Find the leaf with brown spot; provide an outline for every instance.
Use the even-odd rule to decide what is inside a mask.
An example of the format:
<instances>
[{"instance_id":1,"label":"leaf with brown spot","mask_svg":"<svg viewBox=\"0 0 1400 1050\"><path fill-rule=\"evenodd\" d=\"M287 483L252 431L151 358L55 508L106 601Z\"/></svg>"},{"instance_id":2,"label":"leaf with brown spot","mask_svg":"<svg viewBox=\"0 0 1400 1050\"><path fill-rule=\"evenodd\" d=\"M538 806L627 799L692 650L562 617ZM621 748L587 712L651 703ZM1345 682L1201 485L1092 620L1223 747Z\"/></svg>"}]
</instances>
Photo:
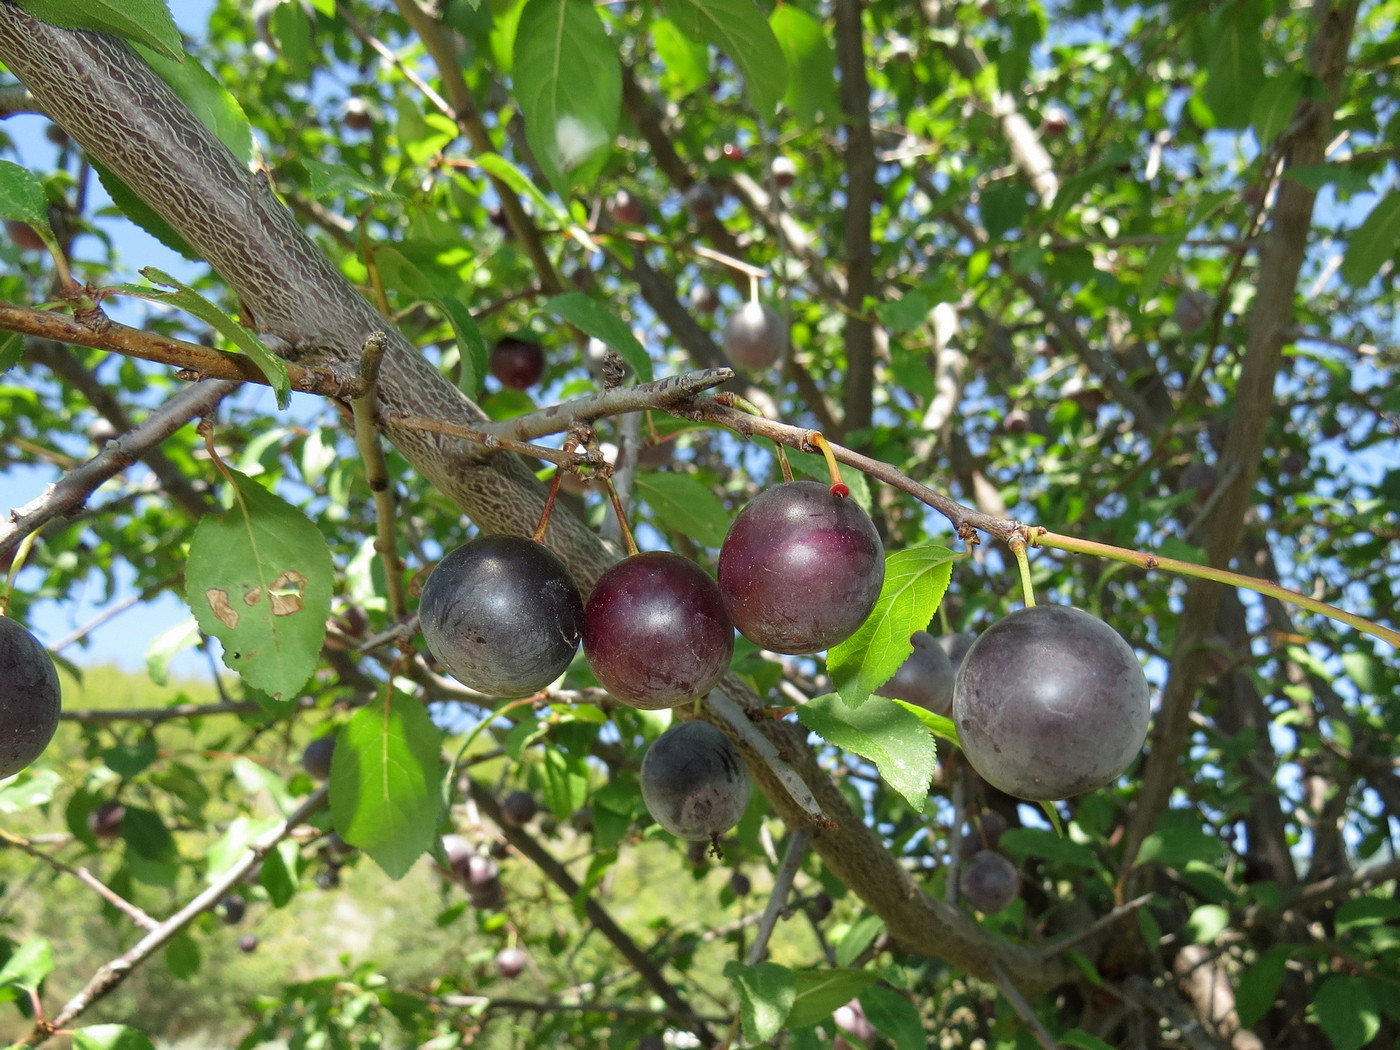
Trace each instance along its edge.
<instances>
[{"instance_id":1,"label":"leaf with brown spot","mask_svg":"<svg viewBox=\"0 0 1400 1050\"><path fill-rule=\"evenodd\" d=\"M225 515L202 518L191 541L187 571L187 598L202 630L222 641L225 664L242 675L251 687L275 701L292 698L314 671L322 646L332 590L332 565L328 547L316 527L298 510L241 473L229 471L235 488L232 507Z\"/></svg>"}]
</instances>

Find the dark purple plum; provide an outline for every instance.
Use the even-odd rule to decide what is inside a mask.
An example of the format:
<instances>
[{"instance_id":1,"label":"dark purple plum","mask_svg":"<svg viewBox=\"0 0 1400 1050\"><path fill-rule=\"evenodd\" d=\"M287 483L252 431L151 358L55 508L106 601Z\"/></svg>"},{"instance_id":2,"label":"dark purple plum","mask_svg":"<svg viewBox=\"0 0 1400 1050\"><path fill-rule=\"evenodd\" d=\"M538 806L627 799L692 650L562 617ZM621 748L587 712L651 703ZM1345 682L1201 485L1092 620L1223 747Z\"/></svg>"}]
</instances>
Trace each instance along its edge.
<instances>
[{"instance_id":1,"label":"dark purple plum","mask_svg":"<svg viewBox=\"0 0 1400 1050\"><path fill-rule=\"evenodd\" d=\"M787 324L777 312L765 304L748 300L735 310L726 321L723 333L723 345L730 359L736 366L751 371L762 371L777 365L787 353L789 339Z\"/></svg>"},{"instance_id":2,"label":"dark purple plum","mask_svg":"<svg viewBox=\"0 0 1400 1050\"><path fill-rule=\"evenodd\" d=\"M902 700L946 717L951 713L953 686L955 672L947 653L935 638L927 632L919 631L909 638L914 647L913 651L896 672L884 685L874 691L875 695Z\"/></svg>"},{"instance_id":3,"label":"dark purple plum","mask_svg":"<svg viewBox=\"0 0 1400 1050\"><path fill-rule=\"evenodd\" d=\"M960 666L963 658L976 639L977 635L966 633L940 635L937 640L939 645L948 656L952 667L955 673Z\"/></svg>"},{"instance_id":4,"label":"dark purple plum","mask_svg":"<svg viewBox=\"0 0 1400 1050\"><path fill-rule=\"evenodd\" d=\"M955 682L953 711L962 749L973 768L992 785L1016 797L1035 801L1063 799L1105 786L1121 774L1141 751L1148 727L1149 705L1147 680L1133 651L1113 628L1087 612L1067 606L1041 605L1015 611L984 631L964 656Z\"/></svg>"},{"instance_id":5,"label":"dark purple plum","mask_svg":"<svg viewBox=\"0 0 1400 1050\"><path fill-rule=\"evenodd\" d=\"M500 975L507 979L513 979L519 976L525 968L528 957L523 949L516 947L508 947L500 950L495 957L495 968Z\"/></svg>"},{"instance_id":6,"label":"dark purple plum","mask_svg":"<svg viewBox=\"0 0 1400 1050\"><path fill-rule=\"evenodd\" d=\"M477 538L449 553L430 574L420 599L420 623L430 651L455 680L491 696L516 697L530 695L551 683L567 668L578 647L584 612L580 594L563 563L548 549L525 536L496 535Z\"/></svg>"},{"instance_id":7,"label":"dark purple plum","mask_svg":"<svg viewBox=\"0 0 1400 1050\"><path fill-rule=\"evenodd\" d=\"M1020 893L1021 879L1013 863L1005 856L991 849L983 849L973 854L963 863L958 876L958 887L962 896L970 906L979 911L990 914L1000 911L1011 904Z\"/></svg>"},{"instance_id":8,"label":"dark purple plum","mask_svg":"<svg viewBox=\"0 0 1400 1050\"><path fill-rule=\"evenodd\" d=\"M782 483L766 490L745 506L732 524L721 549L718 567L719 586L729 617L742 634L756 644L774 652L797 655L820 651L847 639L865 621L877 601L884 578L883 546L869 517L854 501L832 494L826 484L807 480Z\"/></svg>"},{"instance_id":9,"label":"dark purple plum","mask_svg":"<svg viewBox=\"0 0 1400 1050\"><path fill-rule=\"evenodd\" d=\"M539 343L512 336L508 336L498 341L491 352L489 366L492 375L505 386L522 390L536 385L543 376L545 368L545 355Z\"/></svg>"},{"instance_id":10,"label":"dark purple plum","mask_svg":"<svg viewBox=\"0 0 1400 1050\"><path fill-rule=\"evenodd\" d=\"M100 804L88 814L87 825L91 833L98 839L115 839L121 835L126 809L121 802L110 800Z\"/></svg>"},{"instance_id":11,"label":"dark purple plum","mask_svg":"<svg viewBox=\"0 0 1400 1050\"><path fill-rule=\"evenodd\" d=\"M751 785L740 754L726 735L708 722L692 721L675 724L650 745L643 760L640 775L641 796L649 812L664 829L680 838L698 842L713 841L739 823L748 801Z\"/></svg>"},{"instance_id":12,"label":"dark purple plum","mask_svg":"<svg viewBox=\"0 0 1400 1050\"><path fill-rule=\"evenodd\" d=\"M533 795L529 792L521 790L512 792L503 799L501 805L501 820L510 827L519 828L525 826L538 813L538 805Z\"/></svg>"},{"instance_id":13,"label":"dark purple plum","mask_svg":"<svg viewBox=\"0 0 1400 1050\"><path fill-rule=\"evenodd\" d=\"M0 614L0 779L14 775L33 763L47 747L57 728L61 705L61 688L57 672L47 649L27 630L13 619Z\"/></svg>"},{"instance_id":14,"label":"dark purple plum","mask_svg":"<svg viewBox=\"0 0 1400 1050\"><path fill-rule=\"evenodd\" d=\"M333 733L318 737L309 742L302 755L301 763L306 773L315 780L324 781L329 778L332 758L337 738Z\"/></svg>"},{"instance_id":15,"label":"dark purple plum","mask_svg":"<svg viewBox=\"0 0 1400 1050\"><path fill-rule=\"evenodd\" d=\"M715 687L728 668L734 645L733 630L714 580L697 564L672 552L658 551L631 556L609 568L596 583L585 608L582 633L584 653L599 683L621 702L642 709L672 708L703 695Z\"/></svg>"},{"instance_id":16,"label":"dark purple plum","mask_svg":"<svg viewBox=\"0 0 1400 1050\"><path fill-rule=\"evenodd\" d=\"M221 922L226 925L235 925L242 921L246 913L246 899L241 895L236 893L227 895L220 899L216 910Z\"/></svg>"}]
</instances>

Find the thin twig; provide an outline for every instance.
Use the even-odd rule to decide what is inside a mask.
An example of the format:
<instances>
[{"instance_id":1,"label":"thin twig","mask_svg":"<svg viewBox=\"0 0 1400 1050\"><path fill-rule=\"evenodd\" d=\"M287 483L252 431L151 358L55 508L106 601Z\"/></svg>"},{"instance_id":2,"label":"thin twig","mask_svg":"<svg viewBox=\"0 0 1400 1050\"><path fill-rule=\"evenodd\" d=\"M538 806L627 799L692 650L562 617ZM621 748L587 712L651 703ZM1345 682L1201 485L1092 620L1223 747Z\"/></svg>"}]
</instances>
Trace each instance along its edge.
<instances>
[{"instance_id":1,"label":"thin twig","mask_svg":"<svg viewBox=\"0 0 1400 1050\"><path fill-rule=\"evenodd\" d=\"M111 441L93 458L67 474L36 499L11 513L11 522L0 528L0 559L4 558L27 536L52 519L75 512L100 485L138 461L147 451L177 431L191 419L211 412L220 400L239 386L237 382L213 381L181 390L163 405L149 413L140 425L120 438Z\"/></svg>"},{"instance_id":2,"label":"thin twig","mask_svg":"<svg viewBox=\"0 0 1400 1050\"><path fill-rule=\"evenodd\" d=\"M1044 1050L1061 1050L1060 1045L1048 1031L1034 1012L1027 1000L1010 980L998 963L993 962L992 967L1000 991L1010 1004Z\"/></svg>"},{"instance_id":3,"label":"thin twig","mask_svg":"<svg viewBox=\"0 0 1400 1050\"><path fill-rule=\"evenodd\" d=\"M268 385L269 381L250 357L148 332L112 321L99 313L94 313L91 320L83 320L52 310L41 310L0 302L0 329L32 337L92 348L167 365L177 369L179 378L194 380L227 380ZM340 398L354 397L363 385L358 377L340 375L330 368L306 366L285 362L291 389L324 396Z\"/></svg>"},{"instance_id":4,"label":"thin twig","mask_svg":"<svg viewBox=\"0 0 1400 1050\"><path fill-rule=\"evenodd\" d=\"M749 966L756 965L765 958L769 941L779 918L786 908L786 903L796 874L805 856L812 833L810 828L798 828L793 832L776 875L774 885L754 942L750 947L746 961Z\"/></svg>"},{"instance_id":5,"label":"thin twig","mask_svg":"<svg viewBox=\"0 0 1400 1050\"><path fill-rule=\"evenodd\" d=\"M0 841L16 848L64 874L70 875L90 888L110 904L129 917L137 925L148 930L154 929L160 924L142 909L119 895L85 869L72 867L42 850L38 849L25 839L0 829Z\"/></svg>"},{"instance_id":6,"label":"thin twig","mask_svg":"<svg viewBox=\"0 0 1400 1050\"><path fill-rule=\"evenodd\" d=\"M1059 954L1075 944L1090 938L1156 899L1155 894L1147 893L1118 906L1081 929L1073 932L1045 947L1041 951L1042 956L1047 958Z\"/></svg>"}]
</instances>

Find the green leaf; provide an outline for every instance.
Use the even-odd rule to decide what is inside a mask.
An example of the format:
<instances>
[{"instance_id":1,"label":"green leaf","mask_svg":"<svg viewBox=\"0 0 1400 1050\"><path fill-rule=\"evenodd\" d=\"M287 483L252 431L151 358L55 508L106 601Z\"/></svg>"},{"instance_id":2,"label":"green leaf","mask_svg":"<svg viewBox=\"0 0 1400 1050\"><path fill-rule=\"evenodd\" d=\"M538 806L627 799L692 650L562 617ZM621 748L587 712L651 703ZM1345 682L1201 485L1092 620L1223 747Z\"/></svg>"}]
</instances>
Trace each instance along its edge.
<instances>
[{"instance_id":1,"label":"green leaf","mask_svg":"<svg viewBox=\"0 0 1400 1050\"><path fill-rule=\"evenodd\" d=\"M1256 95L1264 79L1259 29L1252 19L1240 16L1239 9L1248 5L1230 5L1230 9L1222 11L1217 20L1218 33L1208 61L1208 75L1203 96L1215 119L1217 128L1242 128L1248 123Z\"/></svg>"},{"instance_id":2,"label":"green leaf","mask_svg":"<svg viewBox=\"0 0 1400 1050\"><path fill-rule=\"evenodd\" d=\"M878 976L874 971L843 968L796 972L794 976L796 994L787 1018L787 1027L791 1029L801 1028L821 1021L831 1015L834 1010L844 1005L877 980Z\"/></svg>"},{"instance_id":3,"label":"green leaf","mask_svg":"<svg viewBox=\"0 0 1400 1050\"><path fill-rule=\"evenodd\" d=\"M340 164L328 163L312 157L303 157L298 160L307 174L306 193L311 199L324 200L343 198L353 199L361 197L380 202L403 202L403 196L369 179L353 168Z\"/></svg>"},{"instance_id":4,"label":"green leaf","mask_svg":"<svg viewBox=\"0 0 1400 1050\"><path fill-rule=\"evenodd\" d=\"M825 694L798 708L797 714L801 722L828 742L873 761L885 781L905 798L916 812L923 812L936 763L936 749L932 738L915 716L894 701L871 695L859 708L849 708L834 694Z\"/></svg>"},{"instance_id":5,"label":"green leaf","mask_svg":"<svg viewBox=\"0 0 1400 1050\"><path fill-rule=\"evenodd\" d=\"M1193 942L1199 944L1215 943L1216 938L1230 926L1230 916L1227 908L1214 904L1206 904L1196 908L1187 920L1186 932Z\"/></svg>"},{"instance_id":6,"label":"green leaf","mask_svg":"<svg viewBox=\"0 0 1400 1050\"><path fill-rule=\"evenodd\" d=\"M19 6L37 19L63 28L105 31L153 49L170 60L180 61L184 55L181 34L164 0L20 0Z\"/></svg>"},{"instance_id":7,"label":"green leaf","mask_svg":"<svg viewBox=\"0 0 1400 1050\"><path fill-rule=\"evenodd\" d=\"M186 929L177 932L166 945L164 955L166 967L174 978L184 980L196 976L200 969L202 961L198 945Z\"/></svg>"},{"instance_id":8,"label":"green leaf","mask_svg":"<svg viewBox=\"0 0 1400 1050\"><path fill-rule=\"evenodd\" d=\"M1287 946L1275 945L1258 958L1242 975L1237 983L1236 994L1236 1006L1242 1027L1250 1028L1263 1018L1273 1004L1283 980L1291 953Z\"/></svg>"},{"instance_id":9,"label":"green leaf","mask_svg":"<svg viewBox=\"0 0 1400 1050\"><path fill-rule=\"evenodd\" d=\"M754 0L662 0L662 9L667 17L690 38L713 46L733 60L743 75L750 100L760 119L766 121L772 117L787 88L788 72L783 51L768 22Z\"/></svg>"},{"instance_id":10,"label":"green leaf","mask_svg":"<svg viewBox=\"0 0 1400 1050\"><path fill-rule=\"evenodd\" d=\"M1359 1050L1371 1043L1379 1031L1381 1022L1379 1011L1373 995L1361 981L1351 977L1335 975L1325 979L1317 990L1308 1012L1311 1019L1321 1027L1331 1042L1334 1050Z\"/></svg>"},{"instance_id":11,"label":"green leaf","mask_svg":"<svg viewBox=\"0 0 1400 1050\"><path fill-rule=\"evenodd\" d=\"M886 556L884 583L872 613L853 636L829 650L827 665L833 684L844 701L852 707L860 706L872 692L890 679L913 650L910 638L913 633L927 628L948 587L955 553L940 545L927 545L894 552Z\"/></svg>"},{"instance_id":12,"label":"green leaf","mask_svg":"<svg viewBox=\"0 0 1400 1050\"><path fill-rule=\"evenodd\" d=\"M729 514L711 488L691 474L665 471L637 473L634 480L635 495L649 506L661 523L673 531L691 537L707 547L721 547L729 526Z\"/></svg>"},{"instance_id":13,"label":"green leaf","mask_svg":"<svg viewBox=\"0 0 1400 1050\"><path fill-rule=\"evenodd\" d=\"M1344 280L1354 287L1360 287L1373 278L1386 261L1396 256L1400 238L1400 191L1391 190L1373 208L1361 225L1350 235L1340 272Z\"/></svg>"},{"instance_id":14,"label":"green leaf","mask_svg":"<svg viewBox=\"0 0 1400 1050\"><path fill-rule=\"evenodd\" d=\"M835 945L835 960L838 966L848 967L853 965L886 927L883 919L873 914L866 914L856 921Z\"/></svg>"},{"instance_id":15,"label":"green leaf","mask_svg":"<svg viewBox=\"0 0 1400 1050\"><path fill-rule=\"evenodd\" d=\"M459 389L474 400L480 393L484 379L489 367L489 354L480 330L465 303L453 296L445 295L432 300L449 320L455 332L460 364Z\"/></svg>"},{"instance_id":16,"label":"green leaf","mask_svg":"<svg viewBox=\"0 0 1400 1050\"><path fill-rule=\"evenodd\" d=\"M29 940L19 946L0 969L0 987L16 987L36 994L42 982L54 969L54 962L49 942L45 940Z\"/></svg>"},{"instance_id":17,"label":"green leaf","mask_svg":"<svg viewBox=\"0 0 1400 1050\"><path fill-rule=\"evenodd\" d=\"M23 339L19 333L9 332L0 332L0 375L4 374L21 360L23 352Z\"/></svg>"},{"instance_id":18,"label":"green leaf","mask_svg":"<svg viewBox=\"0 0 1400 1050\"><path fill-rule=\"evenodd\" d=\"M1206 833L1201 827L1181 820L1168 813L1159 822L1158 828L1145 839L1138 853L1135 863L1141 865L1154 862L1169 867L1182 868L1191 860L1212 864L1218 861L1222 848L1219 839Z\"/></svg>"},{"instance_id":19,"label":"green leaf","mask_svg":"<svg viewBox=\"0 0 1400 1050\"><path fill-rule=\"evenodd\" d=\"M893 702L915 715L933 735L947 741L957 747L961 747L955 723L948 717L936 714L923 708L895 698Z\"/></svg>"},{"instance_id":20,"label":"green leaf","mask_svg":"<svg viewBox=\"0 0 1400 1050\"><path fill-rule=\"evenodd\" d=\"M166 57L138 44L136 49L152 68L181 99L196 117L219 138L242 166L248 166L254 155L252 130L249 120L235 97L198 62L183 53L173 57Z\"/></svg>"},{"instance_id":21,"label":"green leaf","mask_svg":"<svg viewBox=\"0 0 1400 1050\"><path fill-rule=\"evenodd\" d=\"M297 885L296 873L298 856L295 843L283 842L264 856L258 878L259 883L268 894L268 898L275 908L282 908L295 897Z\"/></svg>"},{"instance_id":22,"label":"green leaf","mask_svg":"<svg viewBox=\"0 0 1400 1050\"><path fill-rule=\"evenodd\" d=\"M1138 284L1138 297L1140 302L1144 302L1153 295L1166 274L1176 262L1184 237L1176 236L1169 238L1155 248L1144 265Z\"/></svg>"},{"instance_id":23,"label":"green leaf","mask_svg":"<svg viewBox=\"0 0 1400 1050\"><path fill-rule=\"evenodd\" d=\"M753 1045L768 1041L781 1030L787 1020L796 996L796 984L793 973L785 967L769 961L748 967L731 960L724 967L724 976L734 982L740 994L742 1027L746 1040Z\"/></svg>"},{"instance_id":24,"label":"green leaf","mask_svg":"<svg viewBox=\"0 0 1400 1050\"><path fill-rule=\"evenodd\" d=\"M153 283L176 289L176 292L162 292L128 287L123 290L144 299L168 303L182 309L210 325L249 355L268 381L276 395L278 407L284 409L289 406L290 386L285 363L270 352L251 330L240 324L221 309L198 293L173 277L154 267L146 267L139 272Z\"/></svg>"},{"instance_id":25,"label":"green leaf","mask_svg":"<svg viewBox=\"0 0 1400 1050\"><path fill-rule=\"evenodd\" d=\"M0 814L10 814L43 805L51 801L62 781L58 773L50 769L30 767L19 775L9 779L0 786Z\"/></svg>"},{"instance_id":26,"label":"green leaf","mask_svg":"<svg viewBox=\"0 0 1400 1050\"><path fill-rule=\"evenodd\" d=\"M647 352L613 311L601 301L579 292L569 292L552 297L544 304L546 311L578 328L586 334L601 340L621 355L637 377L639 382L649 382L652 378L652 364Z\"/></svg>"},{"instance_id":27,"label":"green leaf","mask_svg":"<svg viewBox=\"0 0 1400 1050\"><path fill-rule=\"evenodd\" d=\"M689 39L670 19L658 18L650 25L653 47L665 70L662 80L662 87L670 97L683 97L697 91L708 83L710 76L708 50L703 44Z\"/></svg>"},{"instance_id":28,"label":"green leaf","mask_svg":"<svg viewBox=\"0 0 1400 1050\"><path fill-rule=\"evenodd\" d=\"M0 219L21 221L27 224L48 241L53 237L48 217L47 199L40 180L27 168L6 160L0 160Z\"/></svg>"},{"instance_id":29,"label":"green leaf","mask_svg":"<svg viewBox=\"0 0 1400 1050\"><path fill-rule=\"evenodd\" d=\"M275 700L290 700L312 674L319 659L329 610L333 579L330 552L319 530L298 510L238 471L227 471L233 486L233 506L226 514L205 516L194 529L186 572L186 598L202 630L223 642L225 664Z\"/></svg>"},{"instance_id":30,"label":"green leaf","mask_svg":"<svg viewBox=\"0 0 1400 1050\"><path fill-rule=\"evenodd\" d=\"M1260 88L1251 108L1250 122L1261 145L1267 146L1289 126L1303 91L1303 81L1301 76L1292 73L1269 78Z\"/></svg>"},{"instance_id":31,"label":"green leaf","mask_svg":"<svg viewBox=\"0 0 1400 1050\"><path fill-rule=\"evenodd\" d=\"M174 838L159 815L149 809L127 806L123 815L121 825L122 836L132 851L140 857L157 862L173 860L178 856Z\"/></svg>"},{"instance_id":32,"label":"green leaf","mask_svg":"<svg viewBox=\"0 0 1400 1050\"><path fill-rule=\"evenodd\" d=\"M778 4L769 16L769 24L787 62L788 79L783 101L795 121L803 127L814 124L819 113L832 121L839 121L841 110L836 90L835 56L828 37L819 21L794 4Z\"/></svg>"},{"instance_id":33,"label":"green leaf","mask_svg":"<svg viewBox=\"0 0 1400 1050\"><path fill-rule=\"evenodd\" d=\"M586 803L588 796L588 771L582 757L565 754L557 749L547 749L544 753L543 770L544 788L543 793L546 807L558 817L566 819L572 816Z\"/></svg>"},{"instance_id":34,"label":"green leaf","mask_svg":"<svg viewBox=\"0 0 1400 1050\"><path fill-rule=\"evenodd\" d=\"M439 792L441 732L432 722L421 702L393 691L388 699L380 698L356 713L338 735L332 761L330 784L331 815L336 830L347 842L364 850L393 879L401 878L434 843L442 803Z\"/></svg>"},{"instance_id":35,"label":"green leaf","mask_svg":"<svg viewBox=\"0 0 1400 1050\"><path fill-rule=\"evenodd\" d=\"M925 1050L929 1044L928 1034L925 1030L917 1008L904 996L892 988L882 985L873 985L860 994L859 1000L868 1021L880 1033L893 1041L898 1050Z\"/></svg>"},{"instance_id":36,"label":"green leaf","mask_svg":"<svg viewBox=\"0 0 1400 1050\"><path fill-rule=\"evenodd\" d=\"M1021 827L1009 829L1002 837L999 845L1013 860L1022 861L1031 856L1036 856L1081 869L1094 870L1101 868L1098 858L1088 846L1064 837L1046 829Z\"/></svg>"},{"instance_id":37,"label":"green leaf","mask_svg":"<svg viewBox=\"0 0 1400 1050\"><path fill-rule=\"evenodd\" d=\"M612 148L620 116L621 72L616 50L590 0L528 0L521 14L514 45L513 81L525 123L526 136L537 161L550 183L564 196L574 186L595 182Z\"/></svg>"}]
</instances>

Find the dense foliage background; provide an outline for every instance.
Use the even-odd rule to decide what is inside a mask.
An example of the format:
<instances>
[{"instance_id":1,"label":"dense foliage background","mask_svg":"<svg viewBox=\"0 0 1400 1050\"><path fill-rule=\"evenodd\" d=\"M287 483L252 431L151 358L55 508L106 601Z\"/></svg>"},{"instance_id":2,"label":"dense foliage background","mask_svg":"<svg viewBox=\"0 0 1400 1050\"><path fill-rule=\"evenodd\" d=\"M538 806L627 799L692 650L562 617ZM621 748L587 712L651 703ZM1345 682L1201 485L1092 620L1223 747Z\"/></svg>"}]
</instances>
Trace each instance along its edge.
<instances>
[{"instance_id":1,"label":"dense foliage background","mask_svg":"<svg viewBox=\"0 0 1400 1050\"><path fill-rule=\"evenodd\" d=\"M5 1033L37 1043L54 1019L94 1047L188 1034L212 1044L491 1046L832 1045L898 1046L1357 1047L1397 1045L1397 666L1392 645L1276 598L1125 564L1086 549L1088 540L1238 571L1392 624L1397 572L1397 137L1400 4L1379 2L1047 3L488 0L216 3L181 45L159 4L0 3L0 147L6 217L52 224L52 254L13 221L0 251L0 449L18 510L0 529L11 614L23 622L84 593L138 624L143 602L185 592L201 531L230 521L231 487L272 493L269 531L325 543L328 628L278 640L294 653L272 670L166 684L170 659L190 646L222 650L195 626L143 636L151 680L132 685L73 663L64 727L40 763L1 786ZM816 831L751 744L744 751L760 789L718 860L652 825L636 790L640 757L668 720L611 703L578 659L558 687L522 706L470 695L439 675L409 631L419 575L478 529L529 532L543 489L501 454L387 425L392 518L373 491L345 398L189 383L209 362L168 339L239 351L234 316L295 364L356 361L369 329L295 249L292 228L226 202L207 154L183 151L155 96L96 78L102 112L64 75L20 11L130 35L243 164L250 200L269 184L320 251L420 350L435 377L386 364L385 405L464 425L479 407L497 421L598 389L590 334L619 349L641 379L724 365L723 319L754 294L790 320L792 349L781 367L730 384L774 420L814 429L996 519L1020 519L1069 539L1031 554L1037 596L1095 611L1129 639L1153 682L1154 724L1144 756L1113 787L1056 805L1057 819L990 789L942 742L927 804L889 787L889 753L839 729L808 738L792 713L832 691L824 661L739 649L727 694L748 707L839 826ZM780 476L770 445L656 410L597 420L645 546L672 548L709 566L737 509ZM407 838L356 824L374 859L325 834L374 808L321 792L299 764L309 740L397 710L395 759L457 762L442 784L394 785L387 801L417 806ZM1021 603L1007 548L989 541L956 563L932 630L976 633ZM608 503L595 484L566 491L550 536L585 587L617 551ZM893 487L850 476L890 551L964 544L946 518ZM955 874L972 846L994 843L1023 879L1013 904L984 915L959 898ZM503 901L476 900L421 852L441 833L459 835L501 865ZM529 392L504 388L486 372L487 348L510 334L543 343L549 368ZM186 253L176 300L139 278L131 223ZM751 953L786 854L798 865L765 958ZM531 791L543 810L517 827L499 809L511 791ZM126 806L114 836L95 836L88 816L113 799ZM140 331L117 350L93 305ZM110 995L104 965L125 954L135 972ZM529 963L510 978L492 960L518 945ZM381 523L396 539L401 568L375 547ZM46 329L36 307L78 324Z\"/></svg>"}]
</instances>

